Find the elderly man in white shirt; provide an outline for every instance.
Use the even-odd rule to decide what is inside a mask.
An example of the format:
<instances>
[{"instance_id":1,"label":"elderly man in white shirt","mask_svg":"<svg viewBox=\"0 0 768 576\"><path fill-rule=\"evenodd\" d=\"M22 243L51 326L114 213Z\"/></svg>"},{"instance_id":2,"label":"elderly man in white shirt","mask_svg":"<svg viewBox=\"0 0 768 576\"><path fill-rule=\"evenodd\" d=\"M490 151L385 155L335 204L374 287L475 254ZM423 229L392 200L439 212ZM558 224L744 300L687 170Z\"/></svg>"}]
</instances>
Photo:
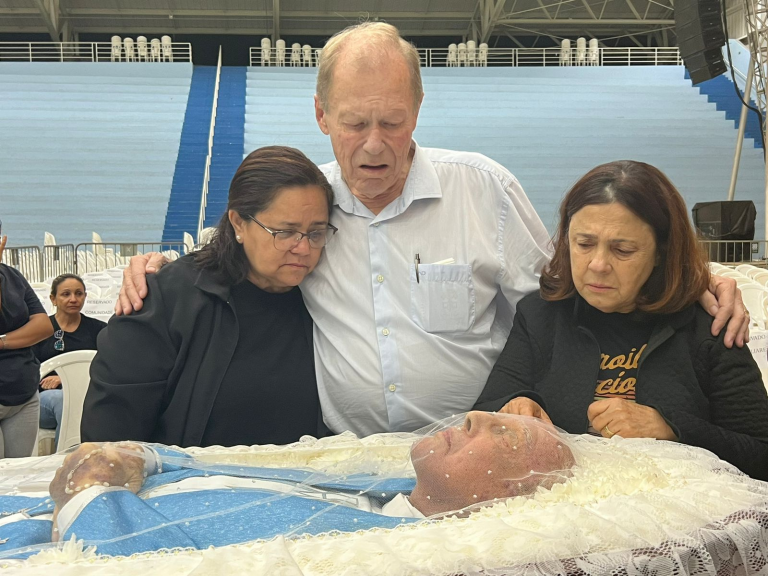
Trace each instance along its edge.
<instances>
[{"instance_id":1,"label":"elderly man in white shirt","mask_svg":"<svg viewBox=\"0 0 768 576\"><path fill-rule=\"evenodd\" d=\"M412 138L423 96L417 51L390 24L366 23L343 30L327 43L319 66L315 110L319 128L330 137L336 161L321 167L333 186L337 207L330 220L340 229L338 241L327 246L325 257L300 287L315 325L314 342L318 385L325 422L334 433L350 430L359 435L390 431L409 431L451 414L471 409L507 339L518 299L538 288L538 276L549 257L548 234L517 180L507 169L482 155L419 147ZM707 292L701 303L719 317L712 329L720 330L731 316L726 342L744 345L748 323L734 282L718 278L711 288L720 301ZM145 272L162 266L162 257L135 257L125 274L117 314L139 309L146 293Z\"/></svg>"}]
</instances>

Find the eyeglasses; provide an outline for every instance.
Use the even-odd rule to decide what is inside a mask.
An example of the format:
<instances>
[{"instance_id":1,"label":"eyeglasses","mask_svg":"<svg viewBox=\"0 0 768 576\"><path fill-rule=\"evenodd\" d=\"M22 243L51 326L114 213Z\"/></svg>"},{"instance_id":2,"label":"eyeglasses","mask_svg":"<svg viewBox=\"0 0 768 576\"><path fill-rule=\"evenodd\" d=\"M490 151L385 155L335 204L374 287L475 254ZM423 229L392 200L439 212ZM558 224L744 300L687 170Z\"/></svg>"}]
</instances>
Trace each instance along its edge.
<instances>
[{"instance_id":1,"label":"eyeglasses","mask_svg":"<svg viewBox=\"0 0 768 576\"><path fill-rule=\"evenodd\" d=\"M63 339L64 335L64 331L60 329L60 330L55 331L54 336L55 340L54 345L54 350L62 353L65 349L65 344Z\"/></svg>"},{"instance_id":2,"label":"eyeglasses","mask_svg":"<svg viewBox=\"0 0 768 576\"><path fill-rule=\"evenodd\" d=\"M336 227L330 224L325 228L314 230L308 233L304 233L294 230L274 230L259 222L255 217L248 215L247 217L273 236L274 240L274 245L277 250L288 251L298 246L305 236L307 237L310 247L320 249L329 243L338 230Z\"/></svg>"}]
</instances>

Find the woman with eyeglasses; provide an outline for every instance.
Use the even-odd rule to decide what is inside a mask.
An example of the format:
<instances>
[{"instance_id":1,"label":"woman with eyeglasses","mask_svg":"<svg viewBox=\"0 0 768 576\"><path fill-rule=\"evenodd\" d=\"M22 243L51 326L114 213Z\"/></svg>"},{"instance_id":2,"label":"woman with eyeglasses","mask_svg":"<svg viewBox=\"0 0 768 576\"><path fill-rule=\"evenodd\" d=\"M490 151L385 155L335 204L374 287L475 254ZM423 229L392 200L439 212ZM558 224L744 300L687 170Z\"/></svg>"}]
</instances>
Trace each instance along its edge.
<instances>
[{"instance_id":1,"label":"woman with eyeglasses","mask_svg":"<svg viewBox=\"0 0 768 576\"><path fill-rule=\"evenodd\" d=\"M39 363L31 347L52 334L53 328L41 302L27 281L18 270L0 263L0 457L26 457L32 455L37 435L39 416L39 397L37 388L39 380ZM0 262L7 242L7 237L0 237Z\"/></svg>"},{"instance_id":2,"label":"woman with eyeglasses","mask_svg":"<svg viewBox=\"0 0 768 576\"><path fill-rule=\"evenodd\" d=\"M34 346L33 351L38 360L42 363L56 356L72 351L97 349L97 336L106 325L103 321L83 315L81 311L85 303L87 292L83 280L75 274L63 274L54 279L51 284L50 300L56 311L50 318L54 331L53 335ZM40 397L40 429L56 429L55 444L58 440L63 408L63 395L61 378L54 372L41 379L39 387Z\"/></svg>"},{"instance_id":3,"label":"woman with eyeglasses","mask_svg":"<svg viewBox=\"0 0 768 576\"><path fill-rule=\"evenodd\" d=\"M307 434L315 436L324 433L315 378L311 321L297 286L316 267L324 247L337 231L328 221L333 203L333 190L320 170L303 153L291 148L272 146L253 151L240 165L230 185L227 209L210 243L197 252L173 262L148 278L149 292L140 313L113 317L99 340L99 349L91 368L91 383L85 401L81 429L82 441L142 440L182 446L281 444L292 442Z\"/></svg>"}]
</instances>

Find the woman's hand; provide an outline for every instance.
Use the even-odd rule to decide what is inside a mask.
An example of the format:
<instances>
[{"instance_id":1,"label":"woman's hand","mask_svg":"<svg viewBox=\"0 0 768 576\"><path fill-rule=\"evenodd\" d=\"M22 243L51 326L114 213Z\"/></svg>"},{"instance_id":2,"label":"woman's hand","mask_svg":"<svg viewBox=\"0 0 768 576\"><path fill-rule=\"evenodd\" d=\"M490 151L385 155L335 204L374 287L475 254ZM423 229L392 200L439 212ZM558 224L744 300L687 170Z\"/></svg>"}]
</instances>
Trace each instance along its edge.
<instances>
[{"instance_id":1,"label":"woman's hand","mask_svg":"<svg viewBox=\"0 0 768 576\"><path fill-rule=\"evenodd\" d=\"M127 443L114 444L84 443L66 457L61 467L57 470L49 488L50 494L55 504L53 520L53 541L57 541L59 534L56 530L56 519L61 508L77 494L92 486L110 486L123 487L134 493L138 492L143 484L145 462L144 451L140 445Z\"/></svg>"},{"instance_id":2,"label":"woman's hand","mask_svg":"<svg viewBox=\"0 0 768 576\"><path fill-rule=\"evenodd\" d=\"M587 414L590 424L606 438L616 435L626 438L653 438L661 440L677 440L675 433L656 409L619 398L611 398L594 402L589 406Z\"/></svg>"},{"instance_id":3,"label":"woman's hand","mask_svg":"<svg viewBox=\"0 0 768 576\"><path fill-rule=\"evenodd\" d=\"M499 412L502 413L526 416L537 418L552 424L551 420L547 414L538 403L526 397L520 396L508 402Z\"/></svg>"},{"instance_id":4,"label":"woman's hand","mask_svg":"<svg viewBox=\"0 0 768 576\"><path fill-rule=\"evenodd\" d=\"M41 381L40 386L44 390L50 390L58 388L62 384L61 378L57 375L52 375L54 376L49 376L45 378Z\"/></svg>"},{"instance_id":5,"label":"woman's hand","mask_svg":"<svg viewBox=\"0 0 768 576\"><path fill-rule=\"evenodd\" d=\"M143 255L132 256L128 267L123 270L123 281L115 307L115 315L128 315L135 311L139 311L143 305L143 300L147 295L148 291L146 279L146 275L160 271L158 270L170 261L160 253L152 252Z\"/></svg>"}]
</instances>

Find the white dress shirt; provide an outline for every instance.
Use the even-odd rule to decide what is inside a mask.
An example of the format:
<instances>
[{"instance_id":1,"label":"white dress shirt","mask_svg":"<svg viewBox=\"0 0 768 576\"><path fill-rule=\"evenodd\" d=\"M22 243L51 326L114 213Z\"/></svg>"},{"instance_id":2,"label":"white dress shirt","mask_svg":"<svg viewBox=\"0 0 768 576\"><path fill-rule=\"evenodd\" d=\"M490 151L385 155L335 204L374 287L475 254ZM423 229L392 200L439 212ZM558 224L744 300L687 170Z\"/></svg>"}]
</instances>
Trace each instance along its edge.
<instances>
[{"instance_id":1,"label":"white dress shirt","mask_svg":"<svg viewBox=\"0 0 768 576\"><path fill-rule=\"evenodd\" d=\"M479 154L420 148L414 141L415 156L402 194L376 216L352 195L336 162L321 166L335 192L337 206L330 220L340 231L327 247L316 269L300 285L314 324L314 343L318 386L325 423L336 433L349 430L360 436L383 432L411 431L447 416L469 410L478 397L507 338L517 302L524 295L537 289L540 270L549 257L547 232L515 177L499 164ZM420 255L417 283L415 255Z\"/></svg>"}]
</instances>

